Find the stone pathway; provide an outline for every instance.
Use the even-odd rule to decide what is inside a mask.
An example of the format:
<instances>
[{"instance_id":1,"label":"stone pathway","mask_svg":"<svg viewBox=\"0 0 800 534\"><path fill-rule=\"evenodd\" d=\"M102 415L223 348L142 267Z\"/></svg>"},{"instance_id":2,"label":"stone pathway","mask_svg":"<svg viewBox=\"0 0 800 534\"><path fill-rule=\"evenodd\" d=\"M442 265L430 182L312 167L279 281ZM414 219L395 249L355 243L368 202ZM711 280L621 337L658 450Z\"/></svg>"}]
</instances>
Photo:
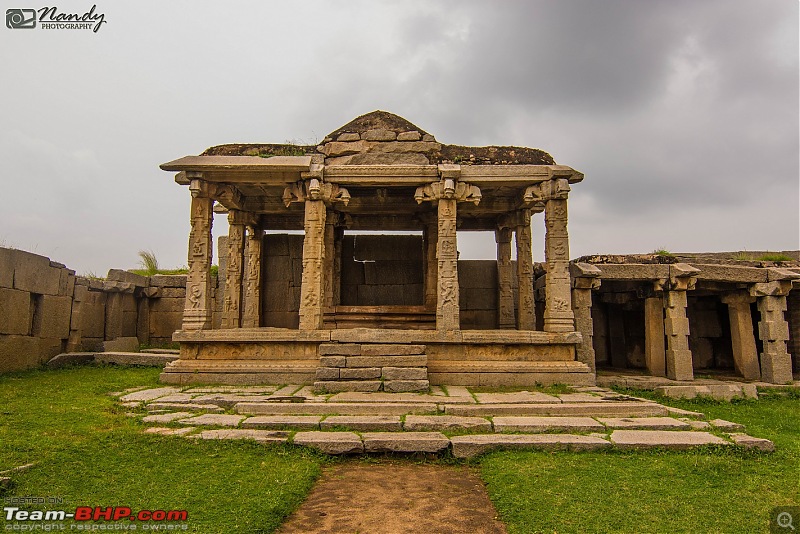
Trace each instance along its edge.
<instances>
[{"instance_id":1,"label":"stone pathway","mask_svg":"<svg viewBox=\"0 0 800 534\"><path fill-rule=\"evenodd\" d=\"M551 394L527 390L490 392L460 386L432 387L429 393L346 392L333 394L317 394L311 386L287 385L279 386L160 387L118 393L120 402L149 427L144 432L198 439L250 439L265 443L288 443L315 448L328 454L399 453L450 453L457 458L468 458L496 449L589 450L608 448L629 449L665 448L683 449L704 445L737 445L767 451L775 449L771 441L748 436L741 425L723 420L708 420L703 414L664 406L650 400L627 396L599 387L575 387L571 393Z\"/></svg>"},{"instance_id":2,"label":"stone pathway","mask_svg":"<svg viewBox=\"0 0 800 534\"><path fill-rule=\"evenodd\" d=\"M291 515L277 532L281 534L298 533L371 533L402 534L413 532L502 534L507 530L499 520L482 481L474 470L463 467L424 465L417 465L395 462L367 465L347 462L326 469L303 504Z\"/></svg>"}]
</instances>

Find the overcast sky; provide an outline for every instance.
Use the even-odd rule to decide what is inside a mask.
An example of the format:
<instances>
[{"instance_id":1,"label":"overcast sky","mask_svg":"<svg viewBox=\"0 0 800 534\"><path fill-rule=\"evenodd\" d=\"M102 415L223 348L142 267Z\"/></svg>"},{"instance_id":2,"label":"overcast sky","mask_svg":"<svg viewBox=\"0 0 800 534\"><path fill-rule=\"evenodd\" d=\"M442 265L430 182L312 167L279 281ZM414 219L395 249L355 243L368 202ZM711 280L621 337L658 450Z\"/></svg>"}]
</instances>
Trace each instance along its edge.
<instances>
[{"instance_id":1,"label":"overcast sky","mask_svg":"<svg viewBox=\"0 0 800 534\"><path fill-rule=\"evenodd\" d=\"M44 254L82 273L137 267L139 249L154 250L163 267L186 265L189 192L157 165L214 145L232 142L315 142L356 116L379 108L399 114L449 144L530 146L549 151L557 161L586 173L584 182L573 187L570 199L571 254L671 251L780 250L799 248L798 0L556 0L519 2L419 1L189 2L96 0L107 22L96 31L2 28L0 34L2 118L0 122L0 244ZM458 235L462 257L494 257L494 239ZM56 6L60 12L85 13L95 0L50 2L5 2L6 9ZM534 218L535 260L542 260L543 220ZM215 217L215 234L227 231L223 215Z\"/></svg>"}]
</instances>

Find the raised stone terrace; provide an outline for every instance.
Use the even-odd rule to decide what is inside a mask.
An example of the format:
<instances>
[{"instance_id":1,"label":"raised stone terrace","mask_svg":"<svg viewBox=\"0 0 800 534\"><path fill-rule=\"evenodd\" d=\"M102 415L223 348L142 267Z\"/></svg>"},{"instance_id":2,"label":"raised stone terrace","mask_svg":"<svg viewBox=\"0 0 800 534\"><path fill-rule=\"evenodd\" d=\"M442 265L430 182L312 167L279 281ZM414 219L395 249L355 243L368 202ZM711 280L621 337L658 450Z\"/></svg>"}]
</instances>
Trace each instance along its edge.
<instances>
[{"instance_id":1,"label":"raised stone terrace","mask_svg":"<svg viewBox=\"0 0 800 534\"><path fill-rule=\"evenodd\" d=\"M346 392L319 395L311 385L263 386L165 387L116 393L131 416L142 420L144 432L197 439L248 439L267 444L286 443L314 448L329 454L394 453L451 453L454 457L469 458L496 449L593 450L608 448L625 449L686 449L698 446L739 446L767 451L775 449L770 441L746 435L741 425L723 420L709 420L701 413L671 408L646 399L628 396L598 387L553 388L549 393L527 389L494 391L460 386L432 386L429 393Z\"/></svg>"}]
</instances>

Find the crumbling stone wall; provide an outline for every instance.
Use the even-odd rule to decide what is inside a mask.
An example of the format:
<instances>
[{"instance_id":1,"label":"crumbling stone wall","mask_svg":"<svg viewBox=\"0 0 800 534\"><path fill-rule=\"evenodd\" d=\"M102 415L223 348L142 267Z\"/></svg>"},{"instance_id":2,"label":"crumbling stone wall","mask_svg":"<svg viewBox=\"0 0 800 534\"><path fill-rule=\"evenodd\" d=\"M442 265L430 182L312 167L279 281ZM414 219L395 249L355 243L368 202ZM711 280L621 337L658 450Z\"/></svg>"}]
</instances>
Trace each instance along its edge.
<instances>
[{"instance_id":1,"label":"crumbling stone wall","mask_svg":"<svg viewBox=\"0 0 800 534\"><path fill-rule=\"evenodd\" d=\"M0 372L34 367L63 351L66 347L70 329L72 299L75 283L75 272L45 257L19 250L0 248Z\"/></svg>"}]
</instances>

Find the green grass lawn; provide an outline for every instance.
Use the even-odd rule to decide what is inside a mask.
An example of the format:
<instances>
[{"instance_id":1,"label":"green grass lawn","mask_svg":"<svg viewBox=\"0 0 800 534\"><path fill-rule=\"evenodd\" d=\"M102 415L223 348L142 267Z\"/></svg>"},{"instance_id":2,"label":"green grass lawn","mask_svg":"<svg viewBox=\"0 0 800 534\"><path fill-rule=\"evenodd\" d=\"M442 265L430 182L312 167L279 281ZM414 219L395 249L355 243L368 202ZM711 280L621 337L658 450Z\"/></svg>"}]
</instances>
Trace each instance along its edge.
<instances>
[{"instance_id":1,"label":"green grass lawn","mask_svg":"<svg viewBox=\"0 0 800 534\"><path fill-rule=\"evenodd\" d=\"M189 530L203 533L230 532L272 532L303 499L319 474L324 457L298 448L225 441L195 441L182 438L145 435L141 424L128 417L107 393L135 386L157 385L158 369L83 367L56 371L36 371L0 376L0 471L32 462L37 464L29 470L13 475L14 487L4 491L2 497L35 496L64 498L64 509L71 511L78 506L127 506L135 510L187 510ZM28 506L32 509L59 509L59 506Z\"/></svg>"},{"instance_id":2,"label":"green grass lawn","mask_svg":"<svg viewBox=\"0 0 800 534\"><path fill-rule=\"evenodd\" d=\"M769 518L773 506L800 505L800 399L796 394L790 397L762 396L762 400L731 403L704 401L662 401L671 405L744 424L749 434L773 440L777 448L774 454L708 449L689 452L603 452L581 453L500 452L487 455L478 460L491 497L511 533L578 533L677 533L736 533L769 532ZM627 392L654 398L650 393Z\"/></svg>"},{"instance_id":3,"label":"green grass lawn","mask_svg":"<svg viewBox=\"0 0 800 534\"><path fill-rule=\"evenodd\" d=\"M0 497L25 496L61 497L67 510L80 506L128 506L135 509L188 509L190 532L271 532L303 500L326 462L335 461L306 450L285 446L266 446L240 441L200 441L142 434L144 425L129 417L108 393L135 386L157 386L158 369L83 367L53 371L36 371L0 376L0 471L35 461L35 467L13 475L14 487L0 491ZM492 498L511 532L632 532L767 532L770 511L774 506L800 504L800 397L771 397L736 403L669 401L673 405L745 424L749 434L774 440L778 451L771 455L735 450L708 449L689 452L590 452L584 453L496 452L471 462L479 465ZM450 457L441 462L462 463Z\"/></svg>"}]
</instances>

